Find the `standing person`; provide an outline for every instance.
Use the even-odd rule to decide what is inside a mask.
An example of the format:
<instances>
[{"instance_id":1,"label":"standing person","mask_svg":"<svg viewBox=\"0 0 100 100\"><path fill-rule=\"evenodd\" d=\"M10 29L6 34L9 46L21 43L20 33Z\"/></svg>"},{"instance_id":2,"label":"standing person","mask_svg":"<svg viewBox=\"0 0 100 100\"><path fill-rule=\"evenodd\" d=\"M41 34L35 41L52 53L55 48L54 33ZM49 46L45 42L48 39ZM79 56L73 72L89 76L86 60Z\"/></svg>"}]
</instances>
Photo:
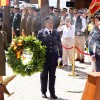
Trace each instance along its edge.
<instances>
[{"instance_id":1,"label":"standing person","mask_svg":"<svg viewBox=\"0 0 100 100\"><path fill-rule=\"evenodd\" d=\"M60 22L64 21L62 22L64 22L66 17L69 15L68 14L67 8L63 8L61 11L61 21Z\"/></svg>"},{"instance_id":2,"label":"standing person","mask_svg":"<svg viewBox=\"0 0 100 100\"><path fill-rule=\"evenodd\" d=\"M28 14L27 12L27 8L23 7L22 9L22 13L20 26L21 34L23 30L26 35L26 22Z\"/></svg>"},{"instance_id":3,"label":"standing person","mask_svg":"<svg viewBox=\"0 0 100 100\"><path fill-rule=\"evenodd\" d=\"M6 74L5 64L6 60L5 53L5 49L6 51L8 46L7 41L7 34L5 32L1 31L0 32L0 82L1 84L2 83L3 79L2 80L2 76L5 76ZM0 96L0 100L4 100L4 98L1 88L2 90L2 88L0 83Z\"/></svg>"},{"instance_id":4,"label":"standing person","mask_svg":"<svg viewBox=\"0 0 100 100\"><path fill-rule=\"evenodd\" d=\"M89 42L89 51L93 62L95 62L96 72L100 72L100 17L98 16L96 16L95 19L95 29L93 29L91 38ZM93 49L94 51L94 46L95 48L95 53L94 53Z\"/></svg>"},{"instance_id":5,"label":"standing person","mask_svg":"<svg viewBox=\"0 0 100 100\"><path fill-rule=\"evenodd\" d=\"M20 36L20 28L21 16L19 13L19 7L16 5L14 8L14 14L12 26L14 30L14 32L16 36Z\"/></svg>"},{"instance_id":6,"label":"standing person","mask_svg":"<svg viewBox=\"0 0 100 100\"><path fill-rule=\"evenodd\" d=\"M58 57L62 57L62 47L60 37L57 31L58 30L53 29L54 22L52 18L50 17L46 17L45 20L45 26L46 28L39 31L38 34L37 38L41 41L42 41L42 44L46 46L46 59L45 63L43 67L44 68L42 72L40 77L41 81L41 87L42 97L47 98L46 91L47 93L48 74L49 74L49 87L50 97L53 99L57 99L57 96L55 94L55 81L56 75L55 77L56 69L56 68L58 64Z\"/></svg>"},{"instance_id":7,"label":"standing person","mask_svg":"<svg viewBox=\"0 0 100 100\"><path fill-rule=\"evenodd\" d=\"M64 26L62 22L62 25L61 22L58 28L58 31L63 31L62 38L62 44L66 47L68 48L73 47L74 43L75 31L75 29L73 25L71 25L71 18L70 17L66 17L65 21L65 25ZM69 59L70 64L73 64L73 57L74 53L73 49L68 50L64 48L63 49L63 57L62 55L63 66L67 66L68 64L68 57Z\"/></svg>"},{"instance_id":8,"label":"standing person","mask_svg":"<svg viewBox=\"0 0 100 100\"><path fill-rule=\"evenodd\" d=\"M1 31L2 27L3 15L2 7L0 7L0 29Z\"/></svg>"},{"instance_id":9,"label":"standing person","mask_svg":"<svg viewBox=\"0 0 100 100\"><path fill-rule=\"evenodd\" d=\"M53 6L49 6L49 15L53 17L54 19L54 12L53 14L54 7Z\"/></svg>"},{"instance_id":10,"label":"standing person","mask_svg":"<svg viewBox=\"0 0 100 100\"><path fill-rule=\"evenodd\" d=\"M33 34L31 35L37 36L38 32L41 28L41 21L39 13L38 15L39 9L36 9L36 7L33 11L33 15L34 17L32 19L32 26L31 27L32 33L35 33Z\"/></svg>"},{"instance_id":11,"label":"standing person","mask_svg":"<svg viewBox=\"0 0 100 100\"><path fill-rule=\"evenodd\" d=\"M14 6L10 6L10 23L12 29L12 25L14 14Z\"/></svg>"},{"instance_id":12,"label":"standing person","mask_svg":"<svg viewBox=\"0 0 100 100\"><path fill-rule=\"evenodd\" d=\"M76 8L73 12L74 14L74 19L75 33L75 44L77 47L78 48L84 52L85 41L85 37L86 33L85 35L86 24L86 20L83 16L83 11L79 10L79 12ZM76 49L77 59L76 57L75 61L80 61L80 63L84 63L84 54L82 54L77 50Z\"/></svg>"},{"instance_id":13,"label":"standing person","mask_svg":"<svg viewBox=\"0 0 100 100\"><path fill-rule=\"evenodd\" d=\"M54 16L55 14L54 21L54 29L57 29L60 24L61 17L60 14L60 9L54 8Z\"/></svg>"},{"instance_id":14,"label":"standing person","mask_svg":"<svg viewBox=\"0 0 100 100\"><path fill-rule=\"evenodd\" d=\"M32 7L29 7L28 10L28 16L26 22L26 35L32 35L31 27L32 25L33 13L33 9L36 9Z\"/></svg>"}]
</instances>

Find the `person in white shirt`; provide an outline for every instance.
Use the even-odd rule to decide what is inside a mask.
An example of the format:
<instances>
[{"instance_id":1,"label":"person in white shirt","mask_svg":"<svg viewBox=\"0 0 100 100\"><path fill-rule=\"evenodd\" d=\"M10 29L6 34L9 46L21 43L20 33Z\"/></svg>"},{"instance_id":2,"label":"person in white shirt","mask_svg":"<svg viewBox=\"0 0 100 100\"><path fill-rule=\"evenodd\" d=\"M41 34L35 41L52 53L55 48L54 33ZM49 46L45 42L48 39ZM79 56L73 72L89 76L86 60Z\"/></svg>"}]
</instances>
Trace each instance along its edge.
<instances>
[{"instance_id":1,"label":"person in white shirt","mask_svg":"<svg viewBox=\"0 0 100 100\"><path fill-rule=\"evenodd\" d=\"M66 47L67 48L71 48L74 44L74 43L75 29L73 25L71 25L71 18L70 17L66 17L65 22L65 26L64 23L60 23L59 28L58 26L58 31L63 31L62 38L62 45ZM63 48L63 54L62 58L63 66L67 66L68 64L68 57L69 59L69 63L72 64L73 64L73 55L74 51L73 53L73 48L71 49L67 49Z\"/></svg>"}]
</instances>

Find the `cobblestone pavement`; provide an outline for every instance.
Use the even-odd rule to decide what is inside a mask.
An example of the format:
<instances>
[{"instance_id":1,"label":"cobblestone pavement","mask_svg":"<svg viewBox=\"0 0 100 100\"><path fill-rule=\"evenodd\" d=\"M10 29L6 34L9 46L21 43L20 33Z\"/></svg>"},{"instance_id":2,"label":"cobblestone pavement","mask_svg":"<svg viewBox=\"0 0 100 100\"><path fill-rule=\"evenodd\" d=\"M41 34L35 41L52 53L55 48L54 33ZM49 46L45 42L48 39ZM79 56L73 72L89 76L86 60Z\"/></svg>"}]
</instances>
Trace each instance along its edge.
<instances>
[{"instance_id":1,"label":"cobblestone pavement","mask_svg":"<svg viewBox=\"0 0 100 100\"><path fill-rule=\"evenodd\" d=\"M56 95L60 98L57 100L81 100L85 85L87 77L87 74L85 73L92 71L92 68L90 64L88 62L87 64L88 58L87 56L85 59L86 63L82 64L78 63L80 62L75 62L75 75L77 72L79 76L74 76L76 77L70 76L68 75L71 74L72 74L71 69L73 67L69 66L68 66L64 68L58 69L57 67L56 78L56 83L55 87L56 91ZM7 86L7 88L11 94L13 92L15 93L9 97L5 94L5 100L45 100L47 99L43 99L41 96L40 85L40 73L37 73L31 76L21 77L23 76L17 75L14 80L10 82ZM12 70L7 66L7 76L9 76L13 74ZM47 93L48 98L47 100L52 100L48 97L50 96L48 90Z\"/></svg>"}]
</instances>

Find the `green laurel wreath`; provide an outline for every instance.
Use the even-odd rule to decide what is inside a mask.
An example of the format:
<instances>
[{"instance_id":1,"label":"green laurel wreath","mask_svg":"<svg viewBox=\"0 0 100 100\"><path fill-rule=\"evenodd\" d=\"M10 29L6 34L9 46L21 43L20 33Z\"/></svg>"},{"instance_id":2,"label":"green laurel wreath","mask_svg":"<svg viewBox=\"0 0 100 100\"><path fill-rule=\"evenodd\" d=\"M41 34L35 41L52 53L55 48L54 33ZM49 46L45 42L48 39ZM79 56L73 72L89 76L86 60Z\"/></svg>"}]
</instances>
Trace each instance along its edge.
<instances>
[{"instance_id":1,"label":"green laurel wreath","mask_svg":"<svg viewBox=\"0 0 100 100\"><path fill-rule=\"evenodd\" d=\"M29 76L35 73L43 70L43 65L45 61L46 47L41 45L41 42L34 37L30 36L22 37L21 35L20 37L16 37L13 42L10 46L8 50L8 55L7 53L8 61L8 65L12 68L13 72L14 72L23 76ZM23 59L21 57L17 58L16 57L16 52L20 51L21 49L22 51L21 50L22 53L24 49L25 51L25 49L32 53L32 57L30 61L26 64L23 63ZM22 55L21 53L20 55Z\"/></svg>"}]
</instances>

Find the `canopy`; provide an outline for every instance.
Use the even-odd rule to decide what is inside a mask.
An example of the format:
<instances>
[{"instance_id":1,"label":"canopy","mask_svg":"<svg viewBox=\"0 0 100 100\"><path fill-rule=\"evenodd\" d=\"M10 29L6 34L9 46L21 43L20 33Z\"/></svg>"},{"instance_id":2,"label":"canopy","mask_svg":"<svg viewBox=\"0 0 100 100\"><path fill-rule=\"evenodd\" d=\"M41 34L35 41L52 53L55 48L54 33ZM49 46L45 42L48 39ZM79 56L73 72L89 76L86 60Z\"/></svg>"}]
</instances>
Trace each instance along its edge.
<instances>
[{"instance_id":1,"label":"canopy","mask_svg":"<svg viewBox=\"0 0 100 100\"><path fill-rule=\"evenodd\" d=\"M9 6L9 0L0 0L0 6Z\"/></svg>"}]
</instances>

